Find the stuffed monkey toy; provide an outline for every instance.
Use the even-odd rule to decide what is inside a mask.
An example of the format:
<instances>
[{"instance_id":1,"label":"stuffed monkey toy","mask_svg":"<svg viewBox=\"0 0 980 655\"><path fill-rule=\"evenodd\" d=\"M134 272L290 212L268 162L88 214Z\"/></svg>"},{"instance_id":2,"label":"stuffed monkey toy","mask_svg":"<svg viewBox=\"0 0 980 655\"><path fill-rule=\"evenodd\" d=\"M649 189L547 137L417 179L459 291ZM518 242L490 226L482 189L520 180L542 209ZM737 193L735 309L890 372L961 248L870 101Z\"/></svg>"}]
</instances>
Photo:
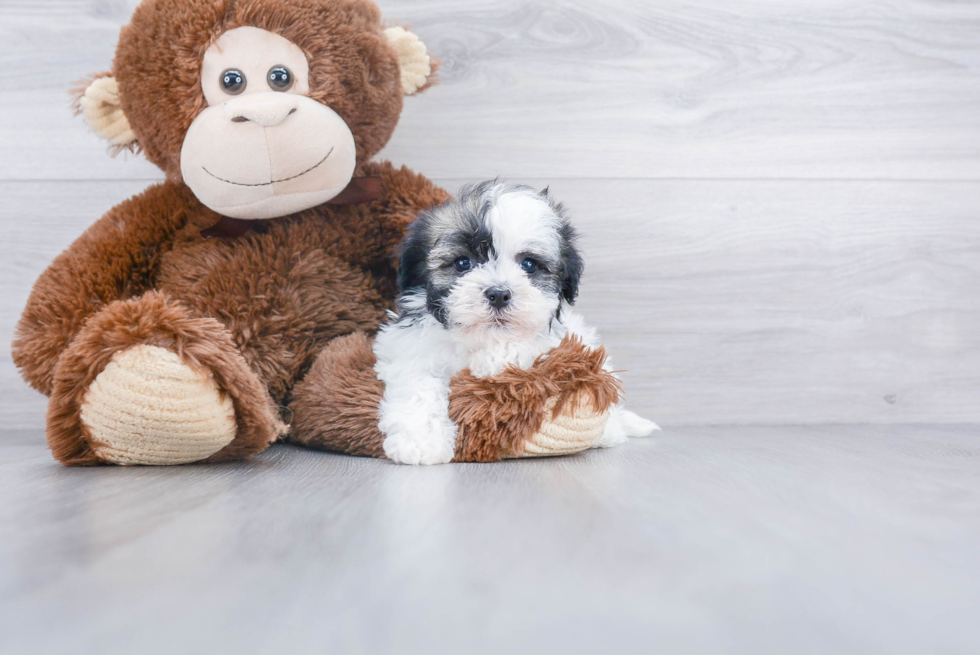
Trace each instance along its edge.
<instances>
[{"instance_id":1,"label":"stuffed monkey toy","mask_svg":"<svg viewBox=\"0 0 980 655\"><path fill-rule=\"evenodd\" d=\"M18 327L12 354L26 381L50 398L45 436L56 459L67 465L126 464L160 465L237 460L261 451L277 440L360 455L383 457L376 411L383 388L375 378L369 337L384 319L396 293L397 245L417 213L450 197L420 174L371 159L392 137L405 97L428 88L435 68L421 40L401 27L385 27L378 8L368 0L144 0L122 31L111 72L94 76L78 93L79 111L115 151L139 151L166 173L166 180L111 209L53 262L36 283ZM590 447L601 435L605 414L618 395L617 382L601 370L605 354L568 341L526 371L509 371L489 381L460 374L452 385L452 415L460 427L455 459L473 461L573 452Z\"/></svg>"}]
</instances>

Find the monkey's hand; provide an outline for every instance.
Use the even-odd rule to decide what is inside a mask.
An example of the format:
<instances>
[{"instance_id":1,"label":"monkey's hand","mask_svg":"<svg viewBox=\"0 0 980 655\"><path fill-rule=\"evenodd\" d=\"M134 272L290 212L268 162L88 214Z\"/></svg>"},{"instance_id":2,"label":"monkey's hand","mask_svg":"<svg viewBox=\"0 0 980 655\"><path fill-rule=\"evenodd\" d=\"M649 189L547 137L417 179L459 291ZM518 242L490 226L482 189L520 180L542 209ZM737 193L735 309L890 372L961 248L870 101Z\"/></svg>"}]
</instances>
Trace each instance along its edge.
<instances>
[{"instance_id":1,"label":"monkey's hand","mask_svg":"<svg viewBox=\"0 0 980 655\"><path fill-rule=\"evenodd\" d=\"M568 335L559 346L540 357L530 369L507 368L499 375L489 378L478 378L465 371L457 375L451 383L450 416L458 427L456 461L493 461L505 458L563 455L588 449L600 442L611 410L619 400L620 382L602 367L607 357L603 348L589 349L576 336Z\"/></svg>"}]
</instances>

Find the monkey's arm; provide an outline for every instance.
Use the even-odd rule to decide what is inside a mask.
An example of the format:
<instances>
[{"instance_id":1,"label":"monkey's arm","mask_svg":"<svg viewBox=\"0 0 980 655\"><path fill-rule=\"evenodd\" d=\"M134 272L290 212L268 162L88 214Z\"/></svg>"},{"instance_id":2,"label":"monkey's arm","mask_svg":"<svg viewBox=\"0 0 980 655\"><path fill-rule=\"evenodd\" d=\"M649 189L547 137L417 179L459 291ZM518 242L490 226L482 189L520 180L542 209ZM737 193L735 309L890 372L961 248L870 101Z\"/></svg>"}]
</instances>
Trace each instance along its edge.
<instances>
[{"instance_id":1,"label":"monkey's arm","mask_svg":"<svg viewBox=\"0 0 980 655\"><path fill-rule=\"evenodd\" d=\"M36 282L17 327L13 348L13 359L27 382L40 392L51 395L53 370L61 354L81 328L86 319L111 302L140 295L153 286L162 253L171 246L176 230L186 223L188 215L188 192L178 185L165 183L153 187L113 208L60 254Z\"/></svg>"},{"instance_id":2,"label":"monkey's arm","mask_svg":"<svg viewBox=\"0 0 980 655\"><path fill-rule=\"evenodd\" d=\"M405 235L408 225L424 210L450 200L452 196L422 175L414 172L406 167L396 168L389 162L372 162L365 167L365 175L382 177L382 199L372 204L372 215L370 240L373 254L376 258L374 265L386 263L397 269L398 245Z\"/></svg>"},{"instance_id":3,"label":"monkey's arm","mask_svg":"<svg viewBox=\"0 0 980 655\"><path fill-rule=\"evenodd\" d=\"M451 380L449 417L457 424L456 461L486 462L509 458L570 454L591 448L600 440L610 412L620 398L621 384L604 366L606 355L604 348L589 349L577 336L568 335L553 349L541 357L527 370L511 366L491 378L476 378L467 369L459 373Z\"/></svg>"},{"instance_id":4,"label":"monkey's arm","mask_svg":"<svg viewBox=\"0 0 980 655\"><path fill-rule=\"evenodd\" d=\"M363 175L381 178L381 198L370 203L355 205L328 214L327 223L317 227L324 249L331 254L353 264L382 273L386 271L393 275L398 265L398 247L409 225L421 211L443 203L452 198L447 192L439 188L423 175L416 173L405 167L396 168L389 162L372 162L364 166Z\"/></svg>"}]
</instances>

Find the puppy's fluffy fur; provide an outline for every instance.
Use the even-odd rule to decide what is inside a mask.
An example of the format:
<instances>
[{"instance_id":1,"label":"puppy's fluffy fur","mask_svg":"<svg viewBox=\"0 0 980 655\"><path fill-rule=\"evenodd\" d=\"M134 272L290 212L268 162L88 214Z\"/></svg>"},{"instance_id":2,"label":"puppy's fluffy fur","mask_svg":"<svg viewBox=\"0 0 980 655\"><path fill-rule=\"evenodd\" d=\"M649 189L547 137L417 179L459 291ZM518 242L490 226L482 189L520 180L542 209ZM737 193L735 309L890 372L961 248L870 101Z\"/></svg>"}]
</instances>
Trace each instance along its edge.
<instances>
[{"instance_id":1,"label":"puppy's fluffy fur","mask_svg":"<svg viewBox=\"0 0 980 655\"><path fill-rule=\"evenodd\" d=\"M598 334L565 306L574 303L584 264L575 246L575 236L561 205L527 187L491 182L464 188L457 199L423 214L413 225L402 247L399 277L398 313L380 330L374 346L377 376L385 383L385 393L379 409L379 428L385 436L384 453L397 463L434 464L452 461L457 428L448 415L449 381L455 373L467 368L478 377L498 375L508 364L527 369L538 356L556 346L569 331L581 337L586 346L599 346ZM648 436L657 426L618 405L613 407L599 446L611 446L637 436Z\"/></svg>"}]
</instances>

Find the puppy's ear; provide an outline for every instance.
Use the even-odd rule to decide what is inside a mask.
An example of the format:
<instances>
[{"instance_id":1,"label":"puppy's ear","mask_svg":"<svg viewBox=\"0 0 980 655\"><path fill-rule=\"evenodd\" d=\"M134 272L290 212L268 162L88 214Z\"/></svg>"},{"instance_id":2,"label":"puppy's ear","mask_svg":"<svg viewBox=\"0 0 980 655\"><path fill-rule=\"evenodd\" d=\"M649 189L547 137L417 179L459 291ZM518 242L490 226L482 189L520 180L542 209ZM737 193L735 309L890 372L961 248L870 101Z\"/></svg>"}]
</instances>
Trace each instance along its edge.
<instances>
[{"instance_id":1,"label":"puppy's ear","mask_svg":"<svg viewBox=\"0 0 980 655\"><path fill-rule=\"evenodd\" d=\"M574 304L578 292L580 279L584 271L584 262L575 245L577 235L572 227L568 223L564 223L561 229L563 264L561 274L561 297L570 304Z\"/></svg>"},{"instance_id":2,"label":"puppy's ear","mask_svg":"<svg viewBox=\"0 0 980 655\"><path fill-rule=\"evenodd\" d=\"M397 279L399 290L403 291L413 288L426 286L427 253L426 240L425 217L423 216L410 225L409 230L401 245Z\"/></svg>"}]
</instances>

